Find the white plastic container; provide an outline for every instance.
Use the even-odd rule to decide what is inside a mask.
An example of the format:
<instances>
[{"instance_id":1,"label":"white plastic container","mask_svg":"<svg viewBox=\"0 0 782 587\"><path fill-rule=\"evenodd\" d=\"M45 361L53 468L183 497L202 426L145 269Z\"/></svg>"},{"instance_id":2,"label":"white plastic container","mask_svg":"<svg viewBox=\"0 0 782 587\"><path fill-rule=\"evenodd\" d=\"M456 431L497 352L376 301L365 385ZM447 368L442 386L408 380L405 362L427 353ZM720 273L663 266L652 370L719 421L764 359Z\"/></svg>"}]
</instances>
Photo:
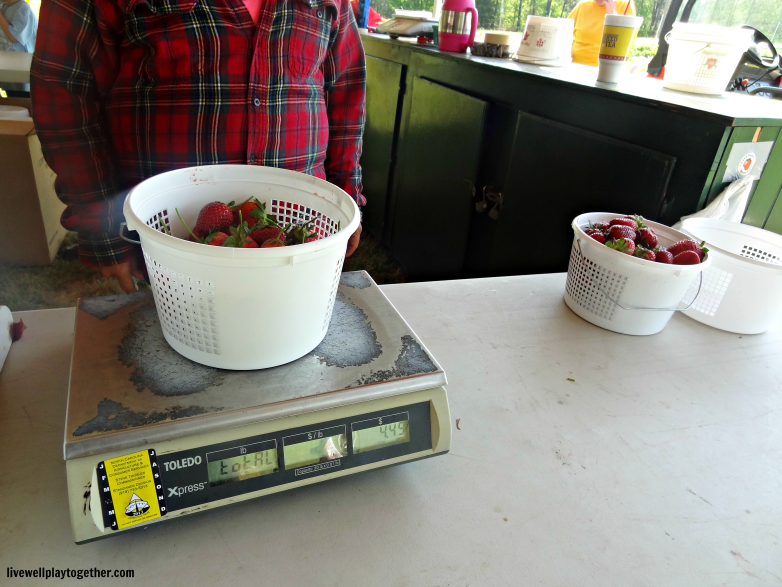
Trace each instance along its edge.
<instances>
[{"instance_id":1,"label":"white plastic container","mask_svg":"<svg viewBox=\"0 0 782 587\"><path fill-rule=\"evenodd\" d=\"M516 61L543 65L562 66L572 62L571 52L574 30L574 20L566 18L552 18L530 15L527 20L522 40L514 57Z\"/></svg>"},{"instance_id":2,"label":"white plastic container","mask_svg":"<svg viewBox=\"0 0 782 587\"><path fill-rule=\"evenodd\" d=\"M689 317L715 328L741 334L755 334L765 332L782 314L782 236L752 226L717 219L694 218L683 220L682 231L698 242L705 241L713 264L704 272L703 286L698 298L685 313ZM687 302L695 295L691 290L683 301Z\"/></svg>"},{"instance_id":3,"label":"white plastic container","mask_svg":"<svg viewBox=\"0 0 782 587\"><path fill-rule=\"evenodd\" d=\"M728 85L741 57L752 42L753 32L747 29L688 23L674 23L672 31L665 36L670 45L665 69L664 87L681 91L703 94L721 94Z\"/></svg>"},{"instance_id":4,"label":"white plastic container","mask_svg":"<svg viewBox=\"0 0 782 587\"><path fill-rule=\"evenodd\" d=\"M28 109L20 106L6 105L0 105L0 119L20 119L29 118L30 114Z\"/></svg>"},{"instance_id":5,"label":"white plastic container","mask_svg":"<svg viewBox=\"0 0 782 587\"><path fill-rule=\"evenodd\" d=\"M589 237L583 230L591 223L607 221L622 215L607 213L588 213L576 217L572 224L574 239L566 283L565 302L576 314L595 325L619 333L633 335L650 335L661 331L669 321L693 281L698 286L701 272L709 267L710 261L708 254L699 265L674 265L652 262L615 251ZM682 233L666 226L646 220L646 224L656 232L661 246L666 247L687 237Z\"/></svg>"},{"instance_id":6,"label":"white plastic container","mask_svg":"<svg viewBox=\"0 0 782 587\"><path fill-rule=\"evenodd\" d=\"M326 181L292 171L267 167L238 165L217 165L177 170L157 175L136 186L125 199L124 212L129 229L138 231L165 339L176 351L195 362L214 367L239 370L267 368L290 362L308 353L324 339L330 320L348 240L360 222L358 207L348 194ZM296 246L262 249L241 249L209 246L183 240L188 233L176 215L176 208L192 229L202 206L213 201L243 201L252 196L266 203L266 211L275 215L280 223L302 223L316 216L315 226L324 239ZM168 225L174 237L165 234L162 224Z\"/></svg>"}]
</instances>

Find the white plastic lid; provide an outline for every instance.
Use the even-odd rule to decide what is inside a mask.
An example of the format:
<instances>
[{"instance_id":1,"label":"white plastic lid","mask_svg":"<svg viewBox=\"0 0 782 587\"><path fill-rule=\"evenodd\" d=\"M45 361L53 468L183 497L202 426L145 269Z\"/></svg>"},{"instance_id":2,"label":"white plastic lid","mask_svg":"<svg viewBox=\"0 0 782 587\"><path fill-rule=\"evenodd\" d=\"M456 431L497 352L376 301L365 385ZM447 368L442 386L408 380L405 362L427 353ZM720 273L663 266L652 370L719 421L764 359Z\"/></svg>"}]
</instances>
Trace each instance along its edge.
<instances>
[{"instance_id":1,"label":"white plastic lid","mask_svg":"<svg viewBox=\"0 0 782 587\"><path fill-rule=\"evenodd\" d=\"M716 25L706 24L675 22L670 36L686 35L689 36L701 36L715 38L730 41L739 41L749 43L754 34L752 30L738 27L727 27Z\"/></svg>"},{"instance_id":2,"label":"white plastic lid","mask_svg":"<svg viewBox=\"0 0 782 587\"><path fill-rule=\"evenodd\" d=\"M615 14L605 15L604 25L632 28L639 28L643 22L643 17L641 16L627 15Z\"/></svg>"},{"instance_id":3,"label":"white plastic lid","mask_svg":"<svg viewBox=\"0 0 782 587\"><path fill-rule=\"evenodd\" d=\"M23 107L18 106L6 105L0 105L0 119L12 119L29 117L30 115L28 109Z\"/></svg>"}]
</instances>

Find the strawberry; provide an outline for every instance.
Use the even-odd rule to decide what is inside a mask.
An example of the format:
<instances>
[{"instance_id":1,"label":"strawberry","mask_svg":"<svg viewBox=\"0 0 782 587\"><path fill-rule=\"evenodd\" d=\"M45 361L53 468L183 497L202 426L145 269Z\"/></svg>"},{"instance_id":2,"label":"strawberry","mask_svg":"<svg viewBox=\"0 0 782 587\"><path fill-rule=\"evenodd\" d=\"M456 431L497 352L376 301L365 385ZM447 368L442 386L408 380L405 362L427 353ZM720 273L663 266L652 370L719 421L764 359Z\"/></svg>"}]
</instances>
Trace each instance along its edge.
<instances>
[{"instance_id":1,"label":"strawberry","mask_svg":"<svg viewBox=\"0 0 782 587\"><path fill-rule=\"evenodd\" d=\"M286 246L284 238L284 234L279 237L267 240L260 245L260 248L265 248L282 247Z\"/></svg>"},{"instance_id":2,"label":"strawberry","mask_svg":"<svg viewBox=\"0 0 782 587\"><path fill-rule=\"evenodd\" d=\"M211 230L226 232L233 221L233 214L231 210L227 205L220 202L213 202L204 206L199 213L194 230L195 235L202 237Z\"/></svg>"},{"instance_id":3,"label":"strawberry","mask_svg":"<svg viewBox=\"0 0 782 587\"><path fill-rule=\"evenodd\" d=\"M12 342L15 342L21 339L24 331L27 327L24 323L22 319L18 320L20 321L10 324L10 333Z\"/></svg>"},{"instance_id":4,"label":"strawberry","mask_svg":"<svg viewBox=\"0 0 782 587\"><path fill-rule=\"evenodd\" d=\"M258 248L258 244L254 240L249 237L249 230L247 224L243 219L241 210L239 213L239 225L236 227L230 227L231 236L224 240L221 246L225 247L244 248Z\"/></svg>"},{"instance_id":5,"label":"strawberry","mask_svg":"<svg viewBox=\"0 0 782 587\"><path fill-rule=\"evenodd\" d=\"M634 256L650 261L656 261L656 255L655 251L651 250L638 246L635 250L633 254Z\"/></svg>"},{"instance_id":6,"label":"strawberry","mask_svg":"<svg viewBox=\"0 0 782 587\"><path fill-rule=\"evenodd\" d=\"M672 264L674 258L672 254L668 251L664 249L655 251L655 257L656 255L655 261L661 263L668 264Z\"/></svg>"},{"instance_id":7,"label":"strawberry","mask_svg":"<svg viewBox=\"0 0 782 587\"><path fill-rule=\"evenodd\" d=\"M637 225L636 221L631 217L625 217L623 218L616 218L609 221L609 226L627 226L636 229Z\"/></svg>"},{"instance_id":8,"label":"strawberry","mask_svg":"<svg viewBox=\"0 0 782 587\"><path fill-rule=\"evenodd\" d=\"M624 253L629 255L633 255L636 247L634 241L627 239L621 238L617 240L612 240L607 242L606 246L619 252Z\"/></svg>"},{"instance_id":9,"label":"strawberry","mask_svg":"<svg viewBox=\"0 0 782 587\"><path fill-rule=\"evenodd\" d=\"M673 260L673 264L680 265L686 265L699 264L701 261L699 255L694 251L684 251L674 256Z\"/></svg>"},{"instance_id":10,"label":"strawberry","mask_svg":"<svg viewBox=\"0 0 782 587\"><path fill-rule=\"evenodd\" d=\"M588 235L593 239L602 244L606 244L607 240L605 236L600 232L595 231Z\"/></svg>"},{"instance_id":11,"label":"strawberry","mask_svg":"<svg viewBox=\"0 0 782 587\"><path fill-rule=\"evenodd\" d=\"M257 228L251 232L249 236L260 246L264 244L267 240L277 239L281 240L283 247L285 244L285 235L282 229L276 226L268 226L261 228Z\"/></svg>"},{"instance_id":12,"label":"strawberry","mask_svg":"<svg viewBox=\"0 0 782 587\"><path fill-rule=\"evenodd\" d=\"M225 241L229 238L229 235L223 232L215 232L209 234L204 240L206 244L214 246L222 246Z\"/></svg>"},{"instance_id":13,"label":"strawberry","mask_svg":"<svg viewBox=\"0 0 782 587\"><path fill-rule=\"evenodd\" d=\"M253 227L256 223L260 226L280 226L274 216L266 213L265 208L265 203L261 203L256 198L254 201L258 206L250 212L250 215L255 221L247 224Z\"/></svg>"},{"instance_id":14,"label":"strawberry","mask_svg":"<svg viewBox=\"0 0 782 587\"><path fill-rule=\"evenodd\" d=\"M614 240L618 240L622 239L634 241L636 234L636 232L634 228L624 225L612 225L609 230L608 236Z\"/></svg>"},{"instance_id":15,"label":"strawberry","mask_svg":"<svg viewBox=\"0 0 782 587\"><path fill-rule=\"evenodd\" d=\"M642 243L652 250L658 246L659 240L657 236L652 229L647 227L644 227L637 230L636 241Z\"/></svg>"},{"instance_id":16,"label":"strawberry","mask_svg":"<svg viewBox=\"0 0 782 587\"><path fill-rule=\"evenodd\" d=\"M243 218L247 219L248 228L252 228L258 221L258 218L252 216L252 211L258 209L259 205L256 200L252 201L248 200L236 206L232 207L232 212L233 218L232 223L236 226L240 221L239 213L241 212Z\"/></svg>"},{"instance_id":17,"label":"strawberry","mask_svg":"<svg viewBox=\"0 0 782 587\"><path fill-rule=\"evenodd\" d=\"M672 253L675 257L682 252L687 251L692 251L698 254L700 260L702 260L704 256L708 251L708 249L704 247L705 241L699 244L697 242L690 239L684 239L667 248L668 251Z\"/></svg>"},{"instance_id":18,"label":"strawberry","mask_svg":"<svg viewBox=\"0 0 782 587\"><path fill-rule=\"evenodd\" d=\"M311 242L314 240L318 240L319 237L316 231L311 231L309 226L315 219L314 217L307 222L301 225L297 226L290 230L286 230L289 243L292 239L292 244L302 244L306 242Z\"/></svg>"}]
</instances>

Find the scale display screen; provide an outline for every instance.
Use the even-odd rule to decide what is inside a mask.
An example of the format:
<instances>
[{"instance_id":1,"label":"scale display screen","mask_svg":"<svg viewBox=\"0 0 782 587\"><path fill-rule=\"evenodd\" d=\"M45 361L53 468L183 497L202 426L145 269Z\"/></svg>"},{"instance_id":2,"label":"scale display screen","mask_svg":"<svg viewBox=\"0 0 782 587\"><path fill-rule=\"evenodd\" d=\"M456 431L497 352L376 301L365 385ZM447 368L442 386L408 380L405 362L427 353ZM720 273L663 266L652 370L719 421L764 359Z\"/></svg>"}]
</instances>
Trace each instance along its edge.
<instances>
[{"instance_id":1,"label":"scale display screen","mask_svg":"<svg viewBox=\"0 0 782 587\"><path fill-rule=\"evenodd\" d=\"M208 479L210 487L262 476L279 471L276 439L262 442L240 446L218 451L206 453Z\"/></svg>"},{"instance_id":2,"label":"scale display screen","mask_svg":"<svg viewBox=\"0 0 782 587\"><path fill-rule=\"evenodd\" d=\"M356 422L351 425L352 433L353 450L354 454L366 452L385 447L410 442L409 412L403 412L386 416Z\"/></svg>"},{"instance_id":3,"label":"scale display screen","mask_svg":"<svg viewBox=\"0 0 782 587\"><path fill-rule=\"evenodd\" d=\"M284 437L283 442L285 469L288 470L308 465L332 461L347 456L348 452L347 445L346 427L342 425Z\"/></svg>"}]
</instances>

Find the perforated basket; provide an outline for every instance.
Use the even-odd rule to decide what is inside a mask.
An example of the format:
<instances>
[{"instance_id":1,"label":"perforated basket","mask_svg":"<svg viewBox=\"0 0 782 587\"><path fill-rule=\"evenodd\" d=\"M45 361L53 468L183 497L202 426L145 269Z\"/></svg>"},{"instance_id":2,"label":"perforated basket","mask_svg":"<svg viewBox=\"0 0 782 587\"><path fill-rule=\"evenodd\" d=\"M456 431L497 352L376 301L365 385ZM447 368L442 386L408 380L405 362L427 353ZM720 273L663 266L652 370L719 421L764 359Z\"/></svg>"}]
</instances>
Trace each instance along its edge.
<instances>
[{"instance_id":1,"label":"perforated basket","mask_svg":"<svg viewBox=\"0 0 782 587\"><path fill-rule=\"evenodd\" d=\"M621 215L606 213L588 213L576 217L572 224L574 234L564 300L575 313L593 324L612 331L632 335L651 335L662 330L676 311L682 309L678 305L692 283L699 284L701 271L710 265L709 255L699 265L670 265L648 261L613 250L591 238L583 231L589 224L613 219ZM657 233L662 248L688 237L682 233L671 228L651 221L644 222Z\"/></svg>"},{"instance_id":2,"label":"perforated basket","mask_svg":"<svg viewBox=\"0 0 782 587\"><path fill-rule=\"evenodd\" d=\"M694 218L683 221L682 230L693 239L706 242L713 263L705 272L700 294L685 314L694 319L719 329L742 334L755 334L765 332L782 314L782 236L752 226L716 219ZM685 297L685 303L693 298L695 292L689 291Z\"/></svg>"},{"instance_id":3,"label":"perforated basket","mask_svg":"<svg viewBox=\"0 0 782 587\"><path fill-rule=\"evenodd\" d=\"M208 366L237 370L268 368L300 358L320 343L328 329L349 236L355 231L361 218L356 204L344 191L325 181L288 170L246 165L219 165L170 171L146 180L134 188L125 199L124 212L129 229L138 231L164 336L173 349L189 359ZM188 233L176 215L176 208L191 228L201 208L210 201L243 201L252 196L266 204L266 209L282 224L300 224L315 218L313 225L323 239L314 242L287 247L260 249L243 249L208 246L184 240ZM163 224L167 225L173 236L165 234Z\"/></svg>"}]
</instances>

